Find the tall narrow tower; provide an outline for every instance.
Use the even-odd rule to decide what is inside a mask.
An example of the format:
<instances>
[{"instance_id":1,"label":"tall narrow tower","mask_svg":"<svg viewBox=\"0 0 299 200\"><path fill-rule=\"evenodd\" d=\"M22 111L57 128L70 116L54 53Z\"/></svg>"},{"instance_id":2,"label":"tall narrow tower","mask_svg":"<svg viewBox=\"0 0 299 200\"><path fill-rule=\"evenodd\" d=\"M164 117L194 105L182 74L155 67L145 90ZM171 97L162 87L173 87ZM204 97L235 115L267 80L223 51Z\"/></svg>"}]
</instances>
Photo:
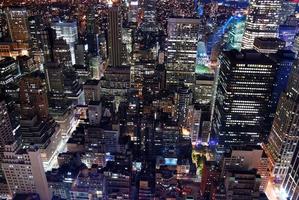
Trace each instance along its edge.
<instances>
[{"instance_id":1,"label":"tall narrow tower","mask_svg":"<svg viewBox=\"0 0 299 200\"><path fill-rule=\"evenodd\" d=\"M123 50L122 43L122 19L119 6L115 4L113 4L109 7L108 14L108 50L109 62L111 66L120 66L122 63L122 48Z\"/></svg>"}]
</instances>

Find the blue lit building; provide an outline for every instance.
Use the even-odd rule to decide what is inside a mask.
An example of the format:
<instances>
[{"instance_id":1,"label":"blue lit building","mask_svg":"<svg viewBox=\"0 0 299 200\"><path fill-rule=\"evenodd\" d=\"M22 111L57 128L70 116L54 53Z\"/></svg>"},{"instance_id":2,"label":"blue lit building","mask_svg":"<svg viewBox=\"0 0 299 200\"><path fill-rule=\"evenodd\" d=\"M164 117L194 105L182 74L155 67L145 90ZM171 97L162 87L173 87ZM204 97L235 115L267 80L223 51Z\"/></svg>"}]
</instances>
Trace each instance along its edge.
<instances>
[{"instance_id":1,"label":"blue lit building","mask_svg":"<svg viewBox=\"0 0 299 200\"><path fill-rule=\"evenodd\" d=\"M234 16L236 17L232 17L229 22L230 22L228 29L227 37L228 36L226 43L226 49L229 50L235 49L239 51L241 50L242 43L242 39L244 34L245 28L245 19L247 19L243 16Z\"/></svg>"},{"instance_id":2,"label":"blue lit building","mask_svg":"<svg viewBox=\"0 0 299 200\"><path fill-rule=\"evenodd\" d=\"M294 43L297 30L296 26L288 25L280 25L279 28L279 38L285 41L286 43L286 47L284 48L288 49L292 49Z\"/></svg>"}]
</instances>

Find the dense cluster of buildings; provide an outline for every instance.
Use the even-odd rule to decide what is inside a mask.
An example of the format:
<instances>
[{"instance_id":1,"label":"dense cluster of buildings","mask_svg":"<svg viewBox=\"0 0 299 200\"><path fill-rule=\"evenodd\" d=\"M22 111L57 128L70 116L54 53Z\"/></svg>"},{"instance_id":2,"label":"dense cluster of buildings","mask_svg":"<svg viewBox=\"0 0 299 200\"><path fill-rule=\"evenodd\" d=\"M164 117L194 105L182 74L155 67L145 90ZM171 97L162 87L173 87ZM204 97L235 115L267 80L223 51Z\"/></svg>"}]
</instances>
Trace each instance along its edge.
<instances>
[{"instance_id":1,"label":"dense cluster of buildings","mask_svg":"<svg viewBox=\"0 0 299 200\"><path fill-rule=\"evenodd\" d=\"M216 1L142 0L58 1L4 1L0 7L0 199L29 200L132 200L171 200L175 199L226 200L246 199L251 200L299 200L299 62L297 58L299 51L299 9L297 1L268 0Z\"/></svg>"}]
</instances>

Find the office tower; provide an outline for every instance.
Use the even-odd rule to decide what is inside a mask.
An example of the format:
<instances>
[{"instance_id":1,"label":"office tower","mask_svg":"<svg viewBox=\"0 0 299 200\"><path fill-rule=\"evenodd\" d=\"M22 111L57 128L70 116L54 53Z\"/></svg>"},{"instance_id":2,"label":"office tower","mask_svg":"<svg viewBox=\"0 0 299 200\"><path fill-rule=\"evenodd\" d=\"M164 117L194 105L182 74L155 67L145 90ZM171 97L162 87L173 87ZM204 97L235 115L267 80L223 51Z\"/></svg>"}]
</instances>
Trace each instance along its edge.
<instances>
[{"instance_id":1,"label":"office tower","mask_svg":"<svg viewBox=\"0 0 299 200\"><path fill-rule=\"evenodd\" d=\"M185 125L184 126L189 132L190 130L191 142L194 146L195 145L199 138L200 125L201 117L201 112L200 108L196 105L192 105L188 106L188 111Z\"/></svg>"},{"instance_id":2,"label":"office tower","mask_svg":"<svg viewBox=\"0 0 299 200\"><path fill-rule=\"evenodd\" d=\"M47 83L47 87L49 92L51 93L55 93L62 94L64 91L64 81L63 70L63 66L62 64L54 63L47 63L45 67L45 71Z\"/></svg>"},{"instance_id":3,"label":"office tower","mask_svg":"<svg viewBox=\"0 0 299 200\"><path fill-rule=\"evenodd\" d=\"M287 194L289 200L298 200L299 198L299 176L298 178L299 170L299 144L297 143L296 149L294 152L292 160L290 164L288 172L285 177L282 184L283 192Z\"/></svg>"},{"instance_id":4,"label":"office tower","mask_svg":"<svg viewBox=\"0 0 299 200\"><path fill-rule=\"evenodd\" d=\"M297 145L299 140L298 131L299 124L298 120L299 112L299 106L298 102L299 96L299 71L298 62L294 63L294 68L289 77L288 85L286 91L282 93L277 108L267 146L267 152L269 155L272 167L272 174L278 182L283 180L288 172L288 169L293 156Z\"/></svg>"},{"instance_id":5,"label":"office tower","mask_svg":"<svg viewBox=\"0 0 299 200\"><path fill-rule=\"evenodd\" d=\"M101 56L95 54L93 55L90 54L87 59L88 61L89 69L91 73L91 77L92 79L96 79L99 80L103 75L104 70L103 67L104 67L103 65L103 61L101 57Z\"/></svg>"},{"instance_id":6,"label":"office tower","mask_svg":"<svg viewBox=\"0 0 299 200\"><path fill-rule=\"evenodd\" d=\"M21 76L21 72L20 71L19 66L16 60L10 57L8 57L1 60L0 61L0 86L4 86L3 87L10 83L14 82Z\"/></svg>"},{"instance_id":7,"label":"office tower","mask_svg":"<svg viewBox=\"0 0 299 200\"><path fill-rule=\"evenodd\" d=\"M102 103L99 101L90 101L88 105L88 112L89 124L92 125L100 125L102 116Z\"/></svg>"},{"instance_id":8,"label":"office tower","mask_svg":"<svg viewBox=\"0 0 299 200\"><path fill-rule=\"evenodd\" d=\"M228 173L227 173L224 184L225 184L226 196L226 200L245 199L250 199L255 200L259 199L259 198L261 194L259 190L260 184L260 177L257 173L256 170L235 170Z\"/></svg>"},{"instance_id":9,"label":"office tower","mask_svg":"<svg viewBox=\"0 0 299 200\"><path fill-rule=\"evenodd\" d=\"M69 47L71 55L71 64L75 64L75 44L78 40L78 36L77 23L75 22L59 22L55 23L52 23L51 28L55 29L58 40L59 39L61 38L67 42L65 43L69 45Z\"/></svg>"},{"instance_id":10,"label":"office tower","mask_svg":"<svg viewBox=\"0 0 299 200\"><path fill-rule=\"evenodd\" d=\"M65 40L61 38L59 39L54 40L53 45L52 54L53 52L53 58L52 62L60 63L64 65L64 66L68 68L72 67L73 61L71 49L69 44L67 44L66 40ZM74 63L75 65L75 62Z\"/></svg>"},{"instance_id":11,"label":"office tower","mask_svg":"<svg viewBox=\"0 0 299 200\"><path fill-rule=\"evenodd\" d=\"M46 81L48 90L49 112L52 117L59 123L62 130L64 132L70 128L66 127L71 125L70 124L68 120L71 114L69 114L70 110L69 110L71 103L72 102L67 99L67 95L65 93L65 80L63 68L65 67L61 64L53 63L48 62L50 63L46 63L45 68Z\"/></svg>"},{"instance_id":12,"label":"office tower","mask_svg":"<svg viewBox=\"0 0 299 200\"><path fill-rule=\"evenodd\" d=\"M34 60L40 65L43 63L42 42L41 34L44 27L44 24L41 16L40 15L36 15L34 16L30 16L28 19L29 28L30 36L30 55L33 56Z\"/></svg>"},{"instance_id":13,"label":"office tower","mask_svg":"<svg viewBox=\"0 0 299 200\"><path fill-rule=\"evenodd\" d=\"M257 37L270 37L274 38L278 36L279 16L282 4L282 0L250 0L249 12L247 16L245 27L245 31L242 43L242 47L246 49L252 49L253 47L254 39Z\"/></svg>"},{"instance_id":14,"label":"office tower","mask_svg":"<svg viewBox=\"0 0 299 200\"><path fill-rule=\"evenodd\" d=\"M120 6L114 4L108 8L108 50L109 62L111 66L121 66L123 60L122 59L122 54L123 49L122 40L122 19L120 10Z\"/></svg>"},{"instance_id":15,"label":"office tower","mask_svg":"<svg viewBox=\"0 0 299 200\"><path fill-rule=\"evenodd\" d=\"M133 23L137 23L138 17L138 11L139 13L138 8L139 10L138 6L138 2L139 4L138 0L131 0L129 7L129 9L128 18L129 22Z\"/></svg>"},{"instance_id":16,"label":"office tower","mask_svg":"<svg viewBox=\"0 0 299 200\"><path fill-rule=\"evenodd\" d=\"M100 81L98 80L87 80L83 86L84 93L85 99L85 103L88 105L90 101L100 101L101 97L100 94L101 90Z\"/></svg>"},{"instance_id":17,"label":"office tower","mask_svg":"<svg viewBox=\"0 0 299 200\"><path fill-rule=\"evenodd\" d=\"M7 37L8 35L8 25L7 23L5 11L2 8L0 11L0 39L3 39Z\"/></svg>"},{"instance_id":18,"label":"office tower","mask_svg":"<svg viewBox=\"0 0 299 200\"><path fill-rule=\"evenodd\" d=\"M39 194L41 200L50 200L52 195L49 190L47 181L44 170L40 151L35 148L23 149L21 145L17 141L13 143L5 146L4 157L2 164L2 168L4 172L11 194L20 193L35 193Z\"/></svg>"},{"instance_id":19,"label":"office tower","mask_svg":"<svg viewBox=\"0 0 299 200\"><path fill-rule=\"evenodd\" d=\"M211 117L210 110L210 106L209 105L193 104L195 105L190 105L188 108L188 113L185 125L184 127L191 132L191 139L192 145L199 145L207 146L211 144L210 139L211 128L211 124L210 115Z\"/></svg>"},{"instance_id":20,"label":"office tower","mask_svg":"<svg viewBox=\"0 0 299 200\"><path fill-rule=\"evenodd\" d=\"M276 70L273 87L272 91L272 95L270 105L271 112L270 115L270 119L271 123L268 125L270 125L269 130L271 129L272 123L274 118L278 103L282 93L284 92L287 87L289 76L292 70L295 59L295 53L289 50L280 50L275 54L271 54L270 57L276 64Z\"/></svg>"},{"instance_id":21,"label":"office tower","mask_svg":"<svg viewBox=\"0 0 299 200\"><path fill-rule=\"evenodd\" d=\"M198 33L200 29L200 23L199 19L193 18L169 18L168 21L167 34L168 32L166 52L167 56L166 67L166 77L167 85L178 85L180 80L184 81L187 86L193 86L194 82L195 67L196 63L197 49L197 45Z\"/></svg>"},{"instance_id":22,"label":"office tower","mask_svg":"<svg viewBox=\"0 0 299 200\"><path fill-rule=\"evenodd\" d=\"M92 54L93 55L98 55L99 53L99 38L98 34L92 33L87 33L86 40L88 47L88 53Z\"/></svg>"},{"instance_id":23,"label":"office tower","mask_svg":"<svg viewBox=\"0 0 299 200\"><path fill-rule=\"evenodd\" d=\"M83 67L86 63L85 60L86 49L85 51L86 47L86 44L84 44L80 43L82 44L76 44L75 47L75 59L76 65L83 65Z\"/></svg>"},{"instance_id":24,"label":"office tower","mask_svg":"<svg viewBox=\"0 0 299 200\"><path fill-rule=\"evenodd\" d=\"M116 103L118 106L118 103L125 99L127 95L130 88L130 66L126 66L116 67L108 66L108 67L105 72L104 76L101 80L101 94L111 97L114 97Z\"/></svg>"},{"instance_id":25,"label":"office tower","mask_svg":"<svg viewBox=\"0 0 299 200\"><path fill-rule=\"evenodd\" d=\"M261 179L260 191L264 191L266 189L269 179L270 175L269 170L269 160L261 146L255 146L245 145L243 146L232 146L230 150L224 154L224 156L221 162L221 176L225 176L228 171L241 168L249 170L254 169L256 169L258 174L260 175Z\"/></svg>"},{"instance_id":26,"label":"office tower","mask_svg":"<svg viewBox=\"0 0 299 200\"><path fill-rule=\"evenodd\" d=\"M9 143L7 142L12 142L14 141L13 130L7 108L6 103L2 97L0 97L0 153L2 154L4 149L5 144ZM0 160L2 159L2 155L1 154L0 156Z\"/></svg>"},{"instance_id":27,"label":"office tower","mask_svg":"<svg viewBox=\"0 0 299 200\"><path fill-rule=\"evenodd\" d=\"M71 101L73 105L82 105L84 102L84 96L83 92L82 87L79 83L78 76L74 70L73 68L68 68L63 71L64 79L64 92L67 98L67 99Z\"/></svg>"},{"instance_id":28,"label":"office tower","mask_svg":"<svg viewBox=\"0 0 299 200\"><path fill-rule=\"evenodd\" d=\"M53 29L49 27L47 27L41 31L41 39L43 46L42 44L42 48L44 55L44 61L45 63L49 62L53 62L54 61L53 54L54 42L56 39L56 31Z\"/></svg>"},{"instance_id":29,"label":"office tower","mask_svg":"<svg viewBox=\"0 0 299 200\"><path fill-rule=\"evenodd\" d=\"M39 118L43 119L48 118L48 103L46 86L42 78L40 73L36 72L22 77L19 84L20 86L20 97L21 115L22 119L30 119L36 114Z\"/></svg>"},{"instance_id":30,"label":"office tower","mask_svg":"<svg viewBox=\"0 0 299 200\"><path fill-rule=\"evenodd\" d=\"M215 83L214 76L216 76L212 73L207 73L205 74L196 74L195 76L195 80L193 96L195 102L201 104L210 104L212 101L214 89L214 81Z\"/></svg>"},{"instance_id":31,"label":"office tower","mask_svg":"<svg viewBox=\"0 0 299 200\"><path fill-rule=\"evenodd\" d=\"M144 16L143 15L143 20L141 26L140 26L142 31L149 32L154 32L158 31L158 26L156 20L156 0L144 0L142 5Z\"/></svg>"},{"instance_id":32,"label":"office tower","mask_svg":"<svg viewBox=\"0 0 299 200\"><path fill-rule=\"evenodd\" d=\"M11 8L6 11L7 20L10 34L10 36L12 41L15 42L28 42L30 38L29 28L28 21L28 14L25 8Z\"/></svg>"},{"instance_id":33,"label":"office tower","mask_svg":"<svg viewBox=\"0 0 299 200\"><path fill-rule=\"evenodd\" d=\"M186 122L188 110L189 105L192 103L192 91L188 87L183 85L183 86L178 87L178 88L175 94L175 105L177 106L176 113L178 124L182 125L182 124Z\"/></svg>"},{"instance_id":34,"label":"office tower","mask_svg":"<svg viewBox=\"0 0 299 200\"><path fill-rule=\"evenodd\" d=\"M92 54L93 55L98 55L99 53L99 41L98 28L96 25L96 20L95 15L96 17L96 12L94 6L93 6L88 9L87 20L87 28L86 42L88 46L88 53Z\"/></svg>"},{"instance_id":35,"label":"office tower","mask_svg":"<svg viewBox=\"0 0 299 200\"><path fill-rule=\"evenodd\" d=\"M264 132L263 127L266 118L269 114L269 105L275 73L275 63L269 58L264 55L259 53L254 50L243 50L240 52L234 50L232 51L225 51L220 56L220 67L217 90L214 113L213 120L213 131L218 137L219 147L229 147L230 145L247 144L259 144L267 137L267 133Z\"/></svg>"}]
</instances>

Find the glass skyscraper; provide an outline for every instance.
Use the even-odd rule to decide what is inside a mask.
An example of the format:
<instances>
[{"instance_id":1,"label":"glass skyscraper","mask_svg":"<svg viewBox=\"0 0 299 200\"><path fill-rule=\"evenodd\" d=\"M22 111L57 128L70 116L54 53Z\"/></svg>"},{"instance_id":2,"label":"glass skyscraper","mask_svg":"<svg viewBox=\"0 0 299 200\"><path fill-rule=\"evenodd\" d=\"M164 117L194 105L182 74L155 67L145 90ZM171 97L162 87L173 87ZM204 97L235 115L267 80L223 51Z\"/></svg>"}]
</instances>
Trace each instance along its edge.
<instances>
[{"instance_id":1,"label":"glass skyscraper","mask_svg":"<svg viewBox=\"0 0 299 200\"><path fill-rule=\"evenodd\" d=\"M257 37L278 37L278 28L279 16L281 8L282 2L281 0L250 0L250 4L245 27L245 31L243 39L243 45L242 43L243 48L248 49L252 49L254 40Z\"/></svg>"},{"instance_id":2,"label":"glass skyscraper","mask_svg":"<svg viewBox=\"0 0 299 200\"><path fill-rule=\"evenodd\" d=\"M234 50L223 52L220 56L220 66L213 122L213 130L217 137L220 146L225 148L231 145L250 144L259 144L265 137L263 129L264 120L267 116L273 81L275 70L274 62L270 59L254 50L243 50L240 52Z\"/></svg>"}]
</instances>

